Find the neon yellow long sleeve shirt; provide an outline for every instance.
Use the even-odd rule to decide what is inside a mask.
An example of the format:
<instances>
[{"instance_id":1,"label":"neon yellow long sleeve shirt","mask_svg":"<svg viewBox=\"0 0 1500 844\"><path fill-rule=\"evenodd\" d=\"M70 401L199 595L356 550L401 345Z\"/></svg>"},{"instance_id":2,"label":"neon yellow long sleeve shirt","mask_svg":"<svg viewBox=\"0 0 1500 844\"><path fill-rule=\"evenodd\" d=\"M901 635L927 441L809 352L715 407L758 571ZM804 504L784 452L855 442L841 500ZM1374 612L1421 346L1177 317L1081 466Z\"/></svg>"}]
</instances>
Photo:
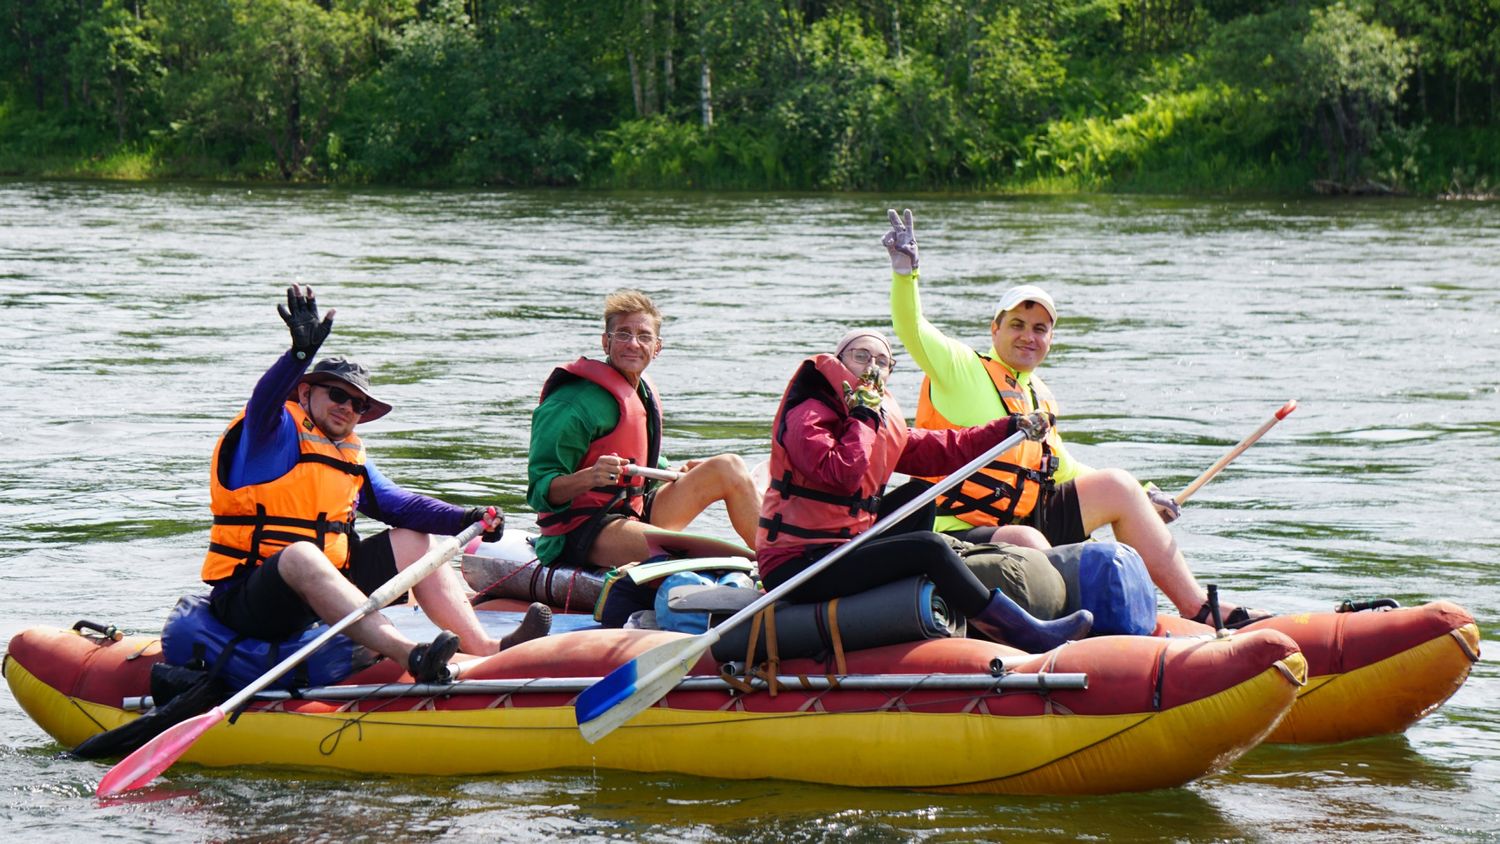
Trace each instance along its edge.
<instances>
[{"instance_id":1,"label":"neon yellow long sleeve shirt","mask_svg":"<svg viewBox=\"0 0 1500 844\"><path fill-rule=\"evenodd\" d=\"M914 361L928 377L935 409L953 423L967 427L986 423L1009 414L978 354L966 344L945 335L922 315L917 271L908 275L893 273L890 298L894 332ZM1092 470L1073 458L1062 445L1060 429L1056 452L1060 465L1054 477L1059 484ZM961 530L972 526L954 517L938 516L934 529L941 532ZM1029 385L1032 373L1011 370L1026 397L1028 410L1033 410ZM999 362L999 357L992 346L985 355Z\"/></svg>"}]
</instances>

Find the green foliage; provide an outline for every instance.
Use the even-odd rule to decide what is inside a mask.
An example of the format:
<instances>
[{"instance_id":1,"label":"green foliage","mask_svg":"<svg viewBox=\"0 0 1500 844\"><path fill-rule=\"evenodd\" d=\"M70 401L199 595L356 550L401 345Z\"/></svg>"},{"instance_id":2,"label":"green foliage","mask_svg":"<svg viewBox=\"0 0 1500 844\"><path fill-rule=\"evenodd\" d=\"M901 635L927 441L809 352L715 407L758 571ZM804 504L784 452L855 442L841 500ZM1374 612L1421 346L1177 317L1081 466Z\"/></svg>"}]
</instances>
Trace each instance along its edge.
<instances>
[{"instance_id":1,"label":"green foliage","mask_svg":"<svg viewBox=\"0 0 1500 844\"><path fill-rule=\"evenodd\" d=\"M1437 191L1500 181L1500 3L1484 0L734 0L0 0L0 170L146 177L162 174L396 183L782 189L1301 190L1315 176L1354 186L1371 178L1400 189Z\"/></svg>"}]
</instances>

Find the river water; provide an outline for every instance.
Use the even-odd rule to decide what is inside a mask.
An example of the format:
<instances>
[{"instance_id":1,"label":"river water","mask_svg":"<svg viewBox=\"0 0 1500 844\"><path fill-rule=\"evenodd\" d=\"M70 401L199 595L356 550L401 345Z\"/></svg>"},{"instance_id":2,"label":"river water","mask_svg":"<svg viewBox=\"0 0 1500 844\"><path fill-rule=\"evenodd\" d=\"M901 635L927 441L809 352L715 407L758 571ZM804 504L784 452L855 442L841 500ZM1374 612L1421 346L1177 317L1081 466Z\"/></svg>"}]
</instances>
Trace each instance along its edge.
<instances>
[{"instance_id":1,"label":"river water","mask_svg":"<svg viewBox=\"0 0 1500 844\"><path fill-rule=\"evenodd\" d=\"M734 450L754 462L768 454L768 423L786 379L802 356L827 349L849 325L888 326L888 263L879 243L888 204L915 206L928 316L948 333L980 344L997 294L1014 282L1046 285L1063 315L1045 374L1062 401L1064 434L1086 464L1122 467L1178 490L1291 397L1302 407L1198 494L1172 529L1199 576L1249 604L1284 611L1329 609L1342 598L1453 599L1473 610L1488 641L1500 616L1500 400L1500 205L1393 201L1218 200L1138 197L1026 198L366 191L0 182L0 637L88 618L153 632L177 596L195 589L206 535L208 458L217 434L288 340L274 307L289 282L307 283L339 316L324 351L364 357L396 412L362 430L381 469L404 485L459 502L504 504L512 527L533 527L523 502L529 413L545 375L556 364L597 349L602 295L627 284L651 291L666 313L665 352L651 369L667 404L666 453L675 460ZM175 769L141 800L100 806L90 795L106 765L69 760L0 690L0 817L19 840L517 840L622 838L648 840L1410 840L1500 840L1500 671L1489 649L1460 694L1405 734L1333 746L1262 746L1227 770L1181 789L1097 798L980 798L587 771L476 779L356 778L298 771ZM892 386L910 414L920 377L907 359ZM730 533L721 509L699 522L707 533Z\"/></svg>"}]
</instances>

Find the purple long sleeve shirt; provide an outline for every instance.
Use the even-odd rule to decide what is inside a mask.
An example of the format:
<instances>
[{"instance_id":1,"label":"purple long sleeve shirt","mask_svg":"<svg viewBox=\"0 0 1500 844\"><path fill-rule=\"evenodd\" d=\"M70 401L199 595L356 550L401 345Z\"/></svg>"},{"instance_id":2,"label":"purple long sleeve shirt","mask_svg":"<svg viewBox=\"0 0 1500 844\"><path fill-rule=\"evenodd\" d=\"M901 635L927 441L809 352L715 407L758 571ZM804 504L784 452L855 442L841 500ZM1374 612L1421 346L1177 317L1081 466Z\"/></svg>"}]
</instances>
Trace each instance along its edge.
<instances>
[{"instance_id":1,"label":"purple long sleeve shirt","mask_svg":"<svg viewBox=\"0 0 1500 844\"><path fill-rule=\"evenodd\" d=\"M299 440L295 421L284 405L309 363L297 360L289 350L259 380L247 404L242 433L236 449L229 459L227 483L232 488L271 481L285 474L295 466L300 453ZM362 485L356 507L359 512L392 526L441 535L454 535L464 528L465 508L403 489L379 472L367 455L365 464L366 482Z\"/></svg>"}]
</instances>

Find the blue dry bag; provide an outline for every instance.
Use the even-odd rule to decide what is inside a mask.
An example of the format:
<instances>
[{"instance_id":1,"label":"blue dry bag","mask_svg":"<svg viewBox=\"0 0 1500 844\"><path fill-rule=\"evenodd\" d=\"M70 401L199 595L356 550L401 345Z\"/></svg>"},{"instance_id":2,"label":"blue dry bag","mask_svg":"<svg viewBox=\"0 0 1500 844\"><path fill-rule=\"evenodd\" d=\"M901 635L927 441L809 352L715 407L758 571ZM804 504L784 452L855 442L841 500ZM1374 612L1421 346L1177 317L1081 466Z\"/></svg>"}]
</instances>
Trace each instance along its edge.
<instances>
[{"instance_id":1,"label":"blue dry bag","mask_svg":"<svg viewBox=\"0 0 1500 844\"><path fill-rule=\"evenodd\" d=\"M205 594L181 597L169 615L162 634L162 648L165 662L170 665L186 666L197 664L210 669L234 690L247 686L281 661L326 631L327 625L320 624L310 627L291 639L273 642L243 637L217 619ZM268 687L281 690L337 683L376 661L372 652L339 634Z\"/></svg>"}]
</instances>

